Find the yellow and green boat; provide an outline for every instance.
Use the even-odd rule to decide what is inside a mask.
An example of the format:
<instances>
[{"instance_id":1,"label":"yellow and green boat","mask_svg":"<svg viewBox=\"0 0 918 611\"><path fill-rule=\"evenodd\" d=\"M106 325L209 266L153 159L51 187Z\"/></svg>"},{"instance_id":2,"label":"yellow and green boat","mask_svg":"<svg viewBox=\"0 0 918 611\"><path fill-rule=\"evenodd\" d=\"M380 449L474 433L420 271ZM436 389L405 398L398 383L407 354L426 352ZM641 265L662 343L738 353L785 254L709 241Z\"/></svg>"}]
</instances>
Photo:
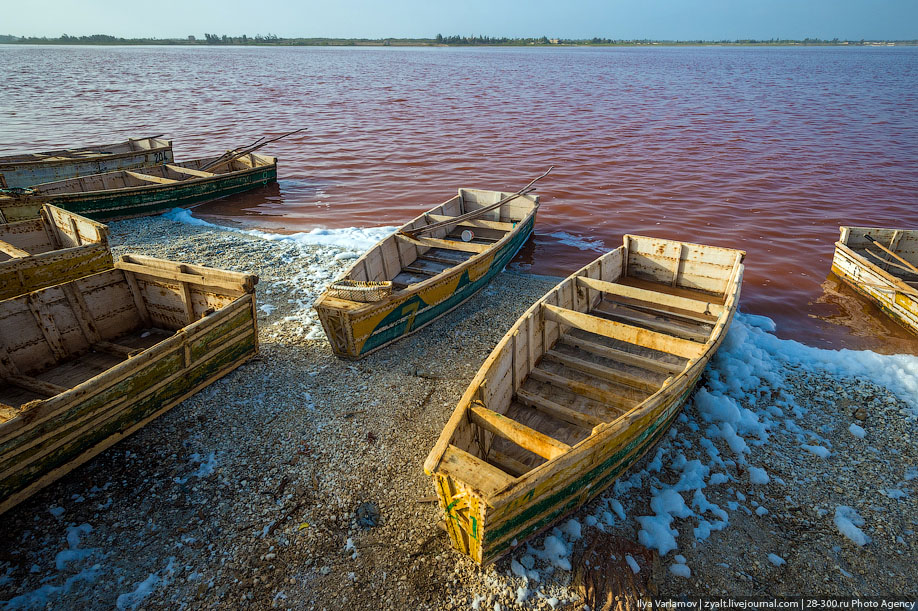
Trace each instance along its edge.
<instances>
[{"instance_id":1,"label":"yellow and green boat","mask_svg":"<svg viewBox=\"0 0 918 611\"><path fill-rule=\"evenodd\" d=\"M378 243L354 263L341 278L330 286L316 301L315 306L334 353L343 358L358 359L424 327L470 298L504 268L531 235L539 202L536 196L475 189L460 189L456 196L414 219Z\"/></svg>"},{"instance_id":2,"label":"yellow and green boat","mask_svg":"<svg viewBox=\"0 0 918 611\"><path fill-rule=\"evenodd\" d=\"M221 157L198 159L176 164L169 163L140 170L123 170L45 183L22 189L8 189L0 191L0 212L8 222L35 218L43 204L51 204L96 220L107 220L156 214L175 207L186 206L216 199L265 185L277 179L277 160L273 157L251 153L223 161Z\"/></svg>"},{"instance_id":3,"label":"yellow and green boat","mask_svg":"<svg viewBox=\"0 0 918 611\"><path fill-rule=\"evenodd\" d=\"M744 267L742 251L626 234L623 246L606 254L564 280L529 309L499 342L465 392L425 463L425 472L432 477L453 547L482 565L490 563L591 500L649 451L666 432L724 338L737 306Z\"/></svg>"}]
</instances>

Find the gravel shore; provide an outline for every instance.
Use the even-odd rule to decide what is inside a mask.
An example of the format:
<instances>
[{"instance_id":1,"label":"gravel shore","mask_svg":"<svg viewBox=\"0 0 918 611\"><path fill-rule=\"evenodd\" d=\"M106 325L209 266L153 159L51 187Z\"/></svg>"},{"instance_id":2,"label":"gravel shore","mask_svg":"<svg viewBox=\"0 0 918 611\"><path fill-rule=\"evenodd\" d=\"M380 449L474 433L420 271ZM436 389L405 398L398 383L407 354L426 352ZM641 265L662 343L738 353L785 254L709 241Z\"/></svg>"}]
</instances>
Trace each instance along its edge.
<instances>
[{"instance_id":1,"label":"gravel shore","mask_svg":"<svg viewBox=\"0 0 918 611\"><path fill-rule=\"evenodd\" d=\"M734 437L713 431L709 414L695 398L664 441L624 481L576 513L573 519L483 571L450 549L422 464L462 392L490 350L526 307L557 281L505 271L469 302L422 331L357 363L334 358L310 304L353 256L346 248L265 239L242 232L183 224L159 217L111 223L115 254L131 252L258 274L260 356L4 515L0 536L0 598L7 608L203 608L208 607L353 609L548 608L601 608L611 595L633 592L667 595L917 595L918 535L918 431L914 403L868 380L836 377L789 362L772 365L774 374L737 400L767 423L767 440L745 434L746 450L736 452ZM696 458L723 471L716 486L708 473L702 497L729 516L706 534L700 516L717 512L695 504L692 518L676 521L678 548L665 554L641 545L642 516L653 515L652 492L678 483ZM857 514L840 513L871 539L860 546L839 528L839 506ZM563 553L552 553L549 537L565 545ZM707 372L714 382L731 374ZM771 476L754 477L756 464ZM825 458L805 446L826 448Z\"/></svg>"}]
</instances>

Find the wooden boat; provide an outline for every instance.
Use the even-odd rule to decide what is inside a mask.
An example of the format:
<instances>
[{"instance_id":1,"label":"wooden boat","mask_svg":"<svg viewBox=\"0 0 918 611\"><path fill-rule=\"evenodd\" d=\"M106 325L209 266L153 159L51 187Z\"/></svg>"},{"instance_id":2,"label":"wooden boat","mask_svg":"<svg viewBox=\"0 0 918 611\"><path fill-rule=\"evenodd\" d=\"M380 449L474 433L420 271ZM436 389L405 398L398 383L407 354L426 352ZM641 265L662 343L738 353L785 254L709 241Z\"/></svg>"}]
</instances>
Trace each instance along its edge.
<instances>
[{"instance_id":1,"label":"wooden boat","mask_svg":"<svg viewBox=\"0 0 918 611\"><path fill-rule=\"evenodd\" d=\"M453 546L479 563L488 564L592 499L645 454L666 432L726 334L739 298L745 252L647 237L625 235L624 244L571 275L532 306L507 333L486 360L464 394L425 463L425 472L432 476Z\"/></svg>"},{"instance_id":2,"label":"wooden boat","mask_svg":"<svg viewBox=\"0 0 918 611\"><path fill-rule=\"evenodd\" d=\"M48 204L41 207L39 218L0 224L0 300L15 297L25 293L111 268L113 261L108 242L108 229L105 225Z\"/></svg>"},{"instance_id":3,"label":"wooden boat","mask_svg":"<svg viewBox=\"0 0 918 611\"><path fill-rule=\"evenodd\" d=\"M859 293L877 305L889 316L912 333L918 335L918 230L907 230L842 226L832 262L832 272Z\"/></svg>"},{"instance_id":4,"label":"wooden boat","mask_svg":"<svg viewBox=\"0 0 918 611\"><path fill-rule=\"evenodd\" d=\"M0 514L49 484L248 360L257 353L254 276L127 254L112 269L0 302L0 489Z\"/></svg>"},{"instance_id":5,"label":"wooden boat","mask_svg":"<svg viewBox=\"0 0 918 611\"><path fill-rule=\"evenodd\" d=\"M0 156L0 188L23 188L38 184L82 176L119 170L132 169L173 162L172 141L153 137L132 139L122 142L27 154Z\"/></svg>"},{"instance_id":6,"label":"wooden boat","mask_svg":"<svg viewBox=\"0 0 918 611\"><path fill-rule=\"evenodd\" d=\"M41 184L15 192L0 193L0 210L8 221L34 218L41 205L49 203L94 219L117 219L154 214L179 206L186 206L223 197L264 185L276 180L276 158L251 153L207 170L202 170L220 158L208 158L144 168L143 171L124 170Z\"/></svg>"},{"instance_id":7,"label":"wooden boat","mask_svg":"<svg viewBox=\"0 0 918 611\"><path fill-rule=\"evenodd\" d=\"M463 303L479 290L508 263L532 233L538 204L537 196L471 189L459 189L458 195L414 219L378 243L352 265L338 282L331 285L316 301L315 306L334 353L341 357L357 359L421 328ZM451 223L452 219L490 207L512 196L514 198L474 218ZM379 294L367 301L354 294L362 288L375 289ZM438 228L417 237L406 235L436 223ZM355 286L353 290L340 288L343 283L370 283L369 287ZM475 236L469 241L462 241L462 231L468 231Z\"/></svg>"}]
</instances>

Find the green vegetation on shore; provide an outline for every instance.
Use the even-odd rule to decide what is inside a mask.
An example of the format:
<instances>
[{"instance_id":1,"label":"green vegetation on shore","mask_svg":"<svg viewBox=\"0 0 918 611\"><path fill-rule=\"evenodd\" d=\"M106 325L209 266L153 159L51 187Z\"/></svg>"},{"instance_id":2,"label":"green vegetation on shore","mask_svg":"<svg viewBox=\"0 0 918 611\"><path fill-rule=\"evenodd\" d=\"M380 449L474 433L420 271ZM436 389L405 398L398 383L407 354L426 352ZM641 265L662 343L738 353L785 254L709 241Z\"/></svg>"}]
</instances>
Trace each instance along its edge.
<instances>
[{"instance_id":1,"label":"green vegetation on shore","mask_svg":"<svg viewBox=\"0 0 918 611\"><path fill-rule=\"evenodd\" d=\"M0 35L0 44L91 45L173 45L196 46L220 45L227 46L560 46L640 46L649 45L672 46L716 45L761 46L800 45L806 46L859 45L917 45L918 40L851 40L807 38L800 40L782 39L760 40L752 39L730 40L687 40L683 41L661 40L617 40L605 38L579 39L563 39L544 36L532 38L516 38L483 36L437 35L433 38L281 38L274 34L249 36L245 34L234 36L205 33L203 39L193 35L182 38L123 38L105 34L98 34L86 36L72 36L64 34L56 38L28 36Z\"/></svg>"}]
</instances>

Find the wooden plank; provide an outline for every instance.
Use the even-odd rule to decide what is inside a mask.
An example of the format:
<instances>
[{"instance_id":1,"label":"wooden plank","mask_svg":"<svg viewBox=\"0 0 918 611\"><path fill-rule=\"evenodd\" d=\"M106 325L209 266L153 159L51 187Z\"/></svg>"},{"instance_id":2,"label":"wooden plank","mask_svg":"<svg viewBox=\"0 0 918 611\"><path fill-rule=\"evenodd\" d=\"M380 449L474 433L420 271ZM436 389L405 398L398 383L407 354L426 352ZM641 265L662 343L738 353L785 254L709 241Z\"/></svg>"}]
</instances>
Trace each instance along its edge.
<instances>
[{"instance_id":1,"label":"wooden plank","mask_svg":"<svg viewBox=\"0 0 918 611\"><path fill-rule=\"evenodd\" d=\"M683 322L694 323L712 326L717 325L717 317L709 315L694 313L669 306L654 304L625 297L617 296L610 296L605 299L605 301L628 307L628 308L668 318L675 322Z\"/></svg>"},{"instance_id":2,"label":"wooden plank","mask_svg":"<svg viewBox=\"0 0 918 611\"><path fill-rule=\"evenodd\" d=\"M463 242L436 238L424 237L410 238L421 245L433 248L440 248L448 250L453 250L474 253L476 254L485 252L491 249L491 245L479 244L468 242Z\"/></svg>"},{"instance_id":3,"label":"wooden plank","mask_svg":"<svg viewBox=\"0 0 918 611\"><path fill-rule=\"evenodd\" d=\"M166 168L177 173L196 177L209 178L217 176L217 174L200 170L196 170L184 167L166 164Z\"/></svg>"},{"instance_id":4,"label":"wooden plank","mask_svg":"<svg viewBox=\"0 0 918 611\"><path fill-rule=\"evenodd\" d=\"M558 307L543 302L543 317L548 320L582 329L589 332L629 343L691 359L698 357L705 352L705 345L649 330Z\"/></svg>"},{"instance_id":5,"label":"wooden plank","mask_svg":"<svg viewBox=\"0 0 918 611\"><path fill-rule=\"evenodd\" d=\"M173 184L179 182L177 180L153 176L147 174L143 174L131 171L125 171L125 175L126 174L139 180L152 183L161 184Z\"/></svg>"},{"instance_id":6,"label":"wooden plank","mask_svg":"<svg viewBox=\"0 0 918 611\"><path fill-rule=\"evenodd\" d=\"M431 251L426 251L425 254L418 256L416 260L419 261L428 261L434 263L438 263L449 267L454 267L463 261L433 254Z\"/></svg>"},{"instance_id":7,"label":"wooden plank","mask_svg":"<svg viewBox=\"0 0 918 611\"><path fill-rule=\"evenodd\" d=\"M153 268L143 265L120 261L118 261L113 264L115 268L133 272L138 275L146 276L158 279L172 280L178 282L188 283L232 290L246 290L242 282L229 281L218 278L207 277L200 275Z\"/></svg>"},{"instance_id":8,"label":"wooden plank","mask_svg":"<svg viewBox=\"0 0 918 611\"><path fill-rule=\"evenodd\" d=\"M69 222L72 232L73 230L75 244L78 246L82 245L83 243L78 226L76 220L73 216L69 216Z\"/></svg>"},{"instance_id":9,"label":"wooden plank","mask_svg":"<svg viewBox=\"0 0 918 611\"><path fill-rule=\"evenodd\" d=\"M84 336L89 344L94 344L102 340L96 325L93 317L81 293L74 283L69 282L60 286L65 295Z\"/></svg>"},{"instance_id":10,"label":"wooden plank","mask_svg":"<svg viewBox=\"0 0 918 611\"><path fill-rule=\"evenodd\" d=\"M669 335L695 341L703 344L710 336L710 332L705 332L685 326L692 323L681 324L665 320L660 320L658 315L629 308L607 301L601 301L591 312L604 314L641 327L648 327L652 330Z\"/></svg>"},{"instance_id":11,"label":"wooden plank","mask_svg":"<svg viewBox=\"0 0 918 611\"><path fill-rule=\"evenodd\" d=\"M413 265L408 265L403 268L403 271L415 274L418 274L430 277L433 277L441 274L443 270L437 271L430 269Z\"/></svg>"},{"instance_id":12,"label":"wooden plank","mask_svg":"<svg viewBox=\"0 0 918 611\"><path fill-rule=\"evenodd\" d=\"M152 326L152 320L146 305L140 288L133 272L126 270L122 270L134 303L137 312L144 326L148 328Z\"/></svg>"},{"instance_id":13,"label":"wooden plank","mask_svg":"<svg viewBox=\"0 0 918 611\"><path fill-rule=\"evenodd\" d=\"M548 460L564 454L570 450L570 446L520 423L482 406L473 404L469 409L469 415L471 420L480 427L504 438Z\"/></svg>"},{"instance_id":14,"label":"wooden plank","mask_svg":"<svg viewBox=\"0 0 918 611\"><path fill-rule=\"evenodd\" d=\"M515 478L485 461L451 444L449 444L444 453L438 467L438 472L466 485L485 498L492 496L513 483Z\"/></svg>"},{"instance_id":15,"label":"wooden plank","mask_svg":"<svg viewBox=\"0 0 918 611\"><path fill-rule=\"evenodd\" d=\"M888 252L889 251L895 252L897 248L899 242L903 234L902 230L895 230L890 241L889 245L886 247ZM887 254L885 258L886 262L884 269L888 272L891 262L890 257L891 255Z\"/></svg>"},{"instance_id":16,"label":"wooden plank","mask_svg":"<svg viewBox=\"0 0 918 611\"><path fill-rule=\"evenodd\" d=\"M630 353L587 340L582 339L566 334L561 337L560 341L565 344L602 357L629 365L663 373L674 374L680 373L685 367Z\"/></svg>"},{"instance_id":17,"label":"wooden plank","mask_svg":"<svg viewBox=\"0 0 918 611\"><path fill-rule=\"evenodd\" d=\"M649 290L615 283L611 283L581 276L577 278L578 283L607 294L629 298L654 304L664 305L713 316L719 316L724 310L723 305Z\"/></svg>"},{"instance_id":18,"label":"wooden plank","mask_svg":"<svg viewBox=\"0 0 918 611\"><path fill-rule=\"evenodd\" d=\"M40 380L30 376L22 375L11 375L4 378L7 382L43 396L52 397L67 392L68 388Z\"/></svg>"},{"instance_id":19,"label":"wooden plank","mask_svg":"<svg viewBox=\"0 0 918 611\"><path fill-rule=\"evenodd\" d=\"M5 253L11 257L16 258L20 258L32 256L30 253L9 243L4 241L0 241L0 252Z\"/></svg>"},{"instance_id":20,"label":"wooden plank","mask_svg":"<svg viewBox=\"0 0 918 611\"><path fill-rule=\"evenodd\" d=\"M185 310L187 323L190 324L196 320L195 316L191 292L189 284L186 282L181 282L180 285L181 289L180 293L182 302Z\"/></svg>"},{"instance_id":21,"label":"wooden plank","mask_svg":"<svg viewBox=\"0 0 918 611\"><path fill-rule=\"evenodd\" d=\"M41 300L40 295L44 293L30 293L26 299L28 306L50 349L57 359L62 360L67 357L67 353L63 345L63 341L61 335L54 322L53 317L49 309Z\"/></svg>"},{"instance_id":22,"label":"wooden plank","mask_svg":"<svg viewBox=\"0 0 918 611\"><path fill-rule=\"evenodd\" d=\"M493 229L510 232L514 227L514 223L495 221L480 219L471 219L458 222L457 225L478 228ZM446 216L448 215L428 214L424 217L435 222L440 222L449 221L456 217Z\"/></svg>"},{"instance_id":23,"label":"wooden plank","mask_svg":"<svg viewBox=\"0 0 918 611\"><path fill-rule=\"evenodd\" d=\"M521 403L548 415L568 423L590 430L594 427L604 423L605 421L596 417L564 406L539 395L520 388L517 393L517 400Z\"/></svg>"},{"instance_id":24,"label":"wooden plank","mask_svg":"<svg viewBox=\"0 0 918 611\"><path fill-rule=\"evenodd\" d=\"M530 372L529 378L539 382L547 383L570 392L625 411L629 410L640 402L624 396L586 383L570 379L537 367Z\"/></svg>"},{"instance_id":25,"label":"wooden plank","mask_svg":"<svg viewBox=\"0 0 918 611\"><path fill-rule=\"evenodd\" d=\"M104 352L108 354L122 358L129 358L142 351L138 348L134 348L107 341L99 341L92 344L92 348L98 352Z\"/></svg>"},{"instance_id":26,"label":"wooden plank","mask_svg":"<svg viewBox=\"0 0 918 611\"><path fill-rule=\"evenodd\" d=\"M646 378L614 369L579 358L567 355L553 349L546 352L546 357L567 367L608 381L633 387L651 394L660 388L660 384Z\"/></svg>"},{"instance_id":27,"label":"wooden plank","mask_svg":"<svg viewBox=\"0 0 918 611\"><path fill-rule=\"evenodd\" d=\"M517 477L526 473L533 468L509 455L498 450L492 449L488 455L488 462L497 466L502 470L512 475Z\"/></svg>"}]
</instances>

